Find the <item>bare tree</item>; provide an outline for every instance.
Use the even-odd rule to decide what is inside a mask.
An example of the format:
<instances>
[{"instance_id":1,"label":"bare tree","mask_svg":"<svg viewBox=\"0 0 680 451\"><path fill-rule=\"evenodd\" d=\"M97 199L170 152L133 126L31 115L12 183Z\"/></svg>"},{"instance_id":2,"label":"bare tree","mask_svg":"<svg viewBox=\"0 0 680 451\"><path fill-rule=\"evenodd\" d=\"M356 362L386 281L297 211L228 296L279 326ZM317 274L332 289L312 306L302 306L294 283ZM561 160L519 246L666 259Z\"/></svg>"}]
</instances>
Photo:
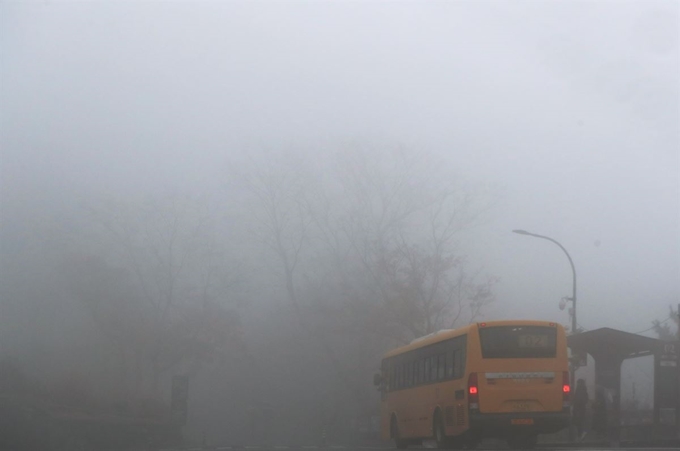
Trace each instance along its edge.
<instances>
[{"instance_id":1,"label":"bare tree","mask_svg":"<svg viewBox=\"0 0 680 451\"><path fill-rule=\"evenodd\" d=\"M259 160L251 159L248 164L242 164L231 167L230 176L243 191L246 210L249 214L250 231L254 238L276 257L282 274L288 300L295 314L296 322L306 338L321 349L323 355L331 364L334 374L347 391L359 400L364 399L351 382L347 370L333 346L316 329L312 323L312 319L305 311L299 292L297 276L305 250L307 250L311 240L312 217L309 208L309 196L312 185L312 180L300 155L294 153L283 155L267 155Z\"/></svg>"},{"instance_id":2,"label":"bare tree","mask_svg":"<svg viewBox=\"0 0 680 451\"><path fill-rule=\"evenodd\" d=\"M127 276L125 293L104 286L89 292L80 285L77 292L82 300L89 305L94 318L100 325L112 320L109 310L116 305L130 306L125 310L118 308L120 324L125 323L126 327L102 327L102 332L110 329L121 336L120 341L131 348L134 355L135 387L138 391L148 373L148 386L153 391L157 390L161 376L182 363L195 367L231 340L235 340L238 321L226 298L236 281L233 269L229 266L217 240L210 212L205 201L185 196L172 195L161 199L154 199L141 203L125 203L118 201L109 201L89 210L91 218L101 227L102 233L97 235L98 240L108 244L97 252L107 256L111 265L100 265L103 274L124 270ZM92 276L93 267L88 263L82 274L93 283L98 283ZM98 282L106 283L105 277ZM210 326L217 322L220 326Z\"/></svg>"},{"instance_id":3,"label":"bare tree","mask_svg":"<svg viewBox=\"0 0 680 451\"><path fill-rule=\"evenodd\" d=\"M321 230L326 243L340 262L349 256L343 252L338 237L341 233L376 289L375 294L381 305L383 323L392 322L399 326L372 325L372 331L385 330L398 336L392 337L402 342L432 332L441 327L453 327L461 322L474 320L493 298L492 289L496 279L482 274L480 270L470 274L466 267L466 259L457 251L456 244L460 233L478 224L491 203L474 192L455 185L442 170L443 165L430 155L401 149L368 153L360 149L339 155L338 177L342 185L341 198L352 200L345 204L345 211L335 213L336 220L331 221L325 207L333 202L323 201L315 222Z\"/></svg>"},{"instance_id":4,"label":"bare tree","mask_svg":"<svg viewBox=\"0 0 680 451\"><path fill-rule=\"evenodd\" d=\"M375 395L366 376L375 369L381 355L386 349L445 327L453 327L474 320L493 299L493 289L496 279L478 270L469 273L466 259L457 249L457 240L462 232L480 223L491 203L472 190L466 190L448 181L432 157L401 149L381 151L353 149L339 155L308 196L316 253L311 254L313 263L305 269L310 275L304 289L318 314L314 322L320 335L338 351L357 391L363 392L363 401L356 404L363 416L374 412Z\"/></svg>"},{"instance_id":5,"label":"bare tree","mask_svg":"<svg viewBox=\"0 0 680 451\"><path fill-rule=\"evenodd\" d=\"M250 229L256 239L275 256L285 283L286 291L302 330L319 346L332 365L333 371L362 412L372 412L375 403L368 376L385 349L442 327L451 327L479 316L486 305L493 300L494 277L484 276L479 269L469 274L465 258L458 253L455 245L459 234L478 223L488 205L479 205L477 193L452 184L433 157L403 149L374 151L357 148L344 150L327 166L318 163L311 169L310 159L287 155L271 156L243 165L232 175L244 193L244 202L250 214ZM346 404L347 397L331 390L328 405Z\"/></svg>"},{"instance_id":6,"label":"bare tree","mask_svg":"<svg viewBox=\"0 0 680 451\"><path fill-rule=\"evenodd\" d=\"M103 342L104 355L109 352L113 357L122 395L128 396L131 391L137 392L141 381L141 361L143 357L143 344L149 326L148 317L142 307L140 293L136 288L130 273L122 268L111 267L100 257L87 255L75 257L66 268L71 291L95 323Z\"/></svg>"},{"instance_id":7,"label":"bare tree","mask_svg":"<svg viewBox=\"0 0 680 451\"><path fill-rule=\"evenodd\" d=\"M276 256L281 270L288 299L297 314L301 315L296 283L296 273L304 251L309 242L309 229L310 219L305 206L306 185L302 168L293 156L268 155L258 160L252 158L246 163L240 163L232 165L229 172L233 187L240 188L246 194L242 197L248 217L249 231L255 239Z\"/></svg>"},{"instance_id":8,"label":"bare tree","mask_svg":"<svg viewBox=\"0 0 680 451\"><path fill-rule=\"evenodd\" d=\"M680 337L680 313L671 306L669 306L669 316L664 320L654 320L652 328L660 339L671 341ZM671 327L672 323L676 327Z\"/></svg>"}]
</instances>

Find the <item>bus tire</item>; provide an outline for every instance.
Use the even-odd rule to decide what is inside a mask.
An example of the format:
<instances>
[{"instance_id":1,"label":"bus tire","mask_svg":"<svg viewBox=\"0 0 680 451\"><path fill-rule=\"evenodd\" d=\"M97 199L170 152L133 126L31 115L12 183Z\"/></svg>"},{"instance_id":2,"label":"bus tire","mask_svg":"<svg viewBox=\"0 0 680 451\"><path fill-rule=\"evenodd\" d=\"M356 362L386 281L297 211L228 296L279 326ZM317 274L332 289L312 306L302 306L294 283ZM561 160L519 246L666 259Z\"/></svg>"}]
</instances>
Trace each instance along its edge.
<instances>
[{"instance_id":1,"label":"bus tire","mask_svg":"<svg viewBox=\"0 0 680 451\"><path fill-rule=\"evenodd\" d=\"M435 413L433 423L433 437L436 443L437 448L442 449L449 449L449 442L447 438L440 410L437 410Z\"/></svg>"},{"instance_id":2,"label":"bus tire","mask_svg":"<svg viewBox=\"0 0 680 451\"><path fill-rule=\"evenodd\" d=\"M390 435L394 441L396 449L406 449L408 445L408 441L401 438L397 421L395 416L393 415L391 419L390 426Z\"/></svg>"}]
</instances>

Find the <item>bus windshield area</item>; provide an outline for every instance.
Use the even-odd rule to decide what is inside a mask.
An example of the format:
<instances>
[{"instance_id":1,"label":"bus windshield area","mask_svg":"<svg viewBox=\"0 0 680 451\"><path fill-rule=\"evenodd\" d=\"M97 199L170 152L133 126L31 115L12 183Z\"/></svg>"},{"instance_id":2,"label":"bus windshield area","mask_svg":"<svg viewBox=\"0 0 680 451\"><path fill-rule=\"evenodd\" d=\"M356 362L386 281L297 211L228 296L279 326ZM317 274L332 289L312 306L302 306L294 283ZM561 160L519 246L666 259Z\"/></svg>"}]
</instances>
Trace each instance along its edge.
<instances>
[{"instance_id":1,"label":"bus windshield area","mask_svg":"<svg viewBox=\"0 0 680 451\"><path fill-rule=\"evenodd\" d=\"M539 326L495 326L497 327L480 328L479 331L483 358L556 358L556 328Z\"/></svg>"}]
</instances>

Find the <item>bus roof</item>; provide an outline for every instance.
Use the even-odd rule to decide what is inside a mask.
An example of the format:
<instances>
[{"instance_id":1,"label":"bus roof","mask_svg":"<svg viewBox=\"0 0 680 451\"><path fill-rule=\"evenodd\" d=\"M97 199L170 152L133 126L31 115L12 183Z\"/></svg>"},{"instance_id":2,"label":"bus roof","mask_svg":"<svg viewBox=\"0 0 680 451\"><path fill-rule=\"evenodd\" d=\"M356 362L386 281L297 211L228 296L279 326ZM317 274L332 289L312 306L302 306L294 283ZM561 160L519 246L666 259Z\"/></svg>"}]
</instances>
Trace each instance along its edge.
<instances>
[{"instance_id":1,"label":"bus roof","mask_svg":"<svg viewBox=\"0 0 680 451\"><path fill-rule=\"evenodd\" d=\"M546 321L532 320L503 320L499 321L490 321L474 323L462 327L457 329L445 329L414 339L408 344L392 350L383 355L383 359L391 357L413 350L433 344L468 333L471 329L475 329L480 326L484 327L520 325L543 326L550 326L562 328L559 323Z\"/></svg>"}]
</instances>

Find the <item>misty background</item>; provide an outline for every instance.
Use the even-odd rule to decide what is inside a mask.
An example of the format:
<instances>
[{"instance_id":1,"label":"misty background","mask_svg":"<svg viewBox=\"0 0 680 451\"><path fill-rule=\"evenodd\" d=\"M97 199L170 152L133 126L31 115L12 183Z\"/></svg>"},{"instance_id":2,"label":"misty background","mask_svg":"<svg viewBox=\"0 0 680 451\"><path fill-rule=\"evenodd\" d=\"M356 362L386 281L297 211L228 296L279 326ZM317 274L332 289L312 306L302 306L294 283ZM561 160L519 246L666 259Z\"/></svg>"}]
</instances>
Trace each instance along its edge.
<instances>
[{"instance_id":1,"label":"misty background","mask_svg":"<svg viewBox=\"0 0 680 451\"><path fill-rule=\"evenodd\" d=\"M420 3L288 2L101 2L3 2L0 6L0 267L0 354L34 380L81 402L137 403L146 410L168 401L168 379L175 374L191 375L190 436L247 441L262 415L277 416L276 436L303 442L317 436L325 425L339 438L375 416L379 399L370 382L382 353L419 335L481 319L527 318L569 323L568 313L557 308L561 298L572 294L569 262L554 244L510 233L521 228L557 239L571 252L578 275L578 323L587 330L605 326L654 336L653 320L667 321L670 306L680 301L680 179L678 87L679 3L672 1L604 2L436 2ZM639 395L651 378L651 365L631 365L623 382L624 398L636 381Z\"/></svg>"}]
</instances>

